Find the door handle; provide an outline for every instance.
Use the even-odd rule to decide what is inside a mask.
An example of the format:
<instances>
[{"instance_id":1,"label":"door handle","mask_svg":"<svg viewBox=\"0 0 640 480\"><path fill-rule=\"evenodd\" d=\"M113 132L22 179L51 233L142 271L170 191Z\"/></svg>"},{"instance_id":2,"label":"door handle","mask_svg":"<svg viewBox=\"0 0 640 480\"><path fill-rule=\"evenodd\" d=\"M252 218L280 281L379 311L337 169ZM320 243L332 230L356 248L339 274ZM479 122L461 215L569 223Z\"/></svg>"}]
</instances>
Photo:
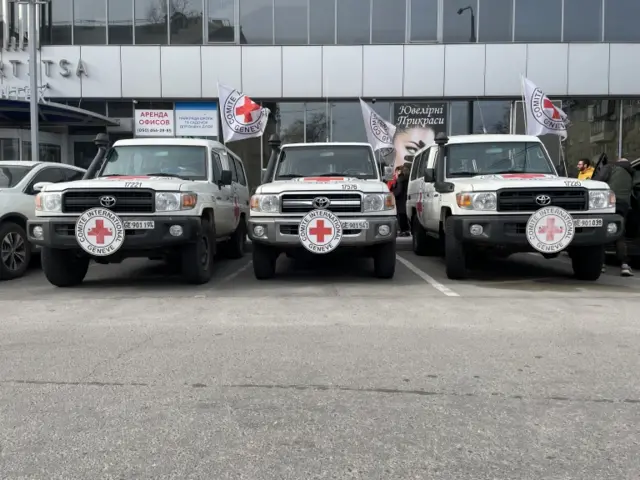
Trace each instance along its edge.
<instances>
[{"instance_id":1,"label":"door handle","mask_svg":"<svg viewBox=\"0 0 640 480\"><path fill-rule=\"evenodd\" d=\"M440 195L438 193L433 193L435 194L432 196L437 197Z\"/></svg>"}]
</instances>

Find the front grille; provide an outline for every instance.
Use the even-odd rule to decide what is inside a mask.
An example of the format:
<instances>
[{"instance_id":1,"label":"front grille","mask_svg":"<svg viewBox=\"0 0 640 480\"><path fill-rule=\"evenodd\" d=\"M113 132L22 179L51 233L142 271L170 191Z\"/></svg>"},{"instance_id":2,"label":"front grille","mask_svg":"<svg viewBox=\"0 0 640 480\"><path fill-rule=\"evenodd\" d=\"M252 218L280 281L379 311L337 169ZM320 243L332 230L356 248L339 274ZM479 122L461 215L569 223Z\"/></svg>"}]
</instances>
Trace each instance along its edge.
<instances>
[{"instance_id":1,"label":"front grille","mask_svg":"<svg viewBox=\"0 0 640 480\"><path fill-rule=\"evenodd\" d=\"M362 195L355 193L326 193L319 192L310 194L288 194L282 195L281 202L281 213L306 213L317 208L313 206L314 199L320 197L325 197L330 200L330 204L326 209L336 213L357 213L361 212L362 206Z\"/></svg>"},{"instance_id":2,"label":"front grille","mask_svg":"<svg viewBox=\"0 0 640 480\"><path fill-rule=\"evenodd\" d=\"M155 202L154 191L150 190L131 189L113 190L93 190L71 190L64 193L62 200L62 209L63 213L81 213L91 208L101 207L106 208L116 213L153 213L155 210ZM100 204L100 198L104 196L111 196L115 198L116 202L113 206L105 207Z\"/></svg>"},{"instance_id":3,"label":"front grille","mask_svg":"<svg viewBox=\"0 0 640 480\"><path fill-rule=\"evenodd\" d=\"M588 190L580 188L547 188L545 189L538 188L534 189L504 189L498 191L497 210L501 212L532 212L544 207L551 206L559 207L571 211L584 211L588 209ZM541 195L549 196L551 200L549 204L545 205L540 205L536 202L536 198Z\"/></svg>"},{"instance_id":4,"label":"front grille","mask_svg":"<svg viewBox=\"0 0 640 480\"><path fill-rule=\"evenodd\" d=\"M523 222L519 223L504 223L504 235L522 235L526 234L526 223ZM574 229L576 234L582 233L586 231L594 230L596 228L586 227L578 227Z\"/></svg>"},{"instance_id":5,"label":"front grille","mask_svg":"<svg viewBox=\"0 0 640 480\"><path fill-rule=\"evenodd\" d=\"M280 233L284 235L299 235L299 225L280 225ZM361 233L362 229L343 229L343 235L356 235Z\"/></svg>"}]
</instances>

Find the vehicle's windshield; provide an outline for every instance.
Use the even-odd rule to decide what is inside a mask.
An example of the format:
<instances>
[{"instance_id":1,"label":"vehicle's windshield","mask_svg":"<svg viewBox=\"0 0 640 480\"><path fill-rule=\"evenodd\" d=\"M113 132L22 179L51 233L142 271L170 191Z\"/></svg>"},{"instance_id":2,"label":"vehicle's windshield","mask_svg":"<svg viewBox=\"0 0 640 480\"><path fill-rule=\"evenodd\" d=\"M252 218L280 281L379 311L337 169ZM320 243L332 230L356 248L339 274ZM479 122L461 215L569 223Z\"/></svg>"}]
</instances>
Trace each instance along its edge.
<instances>
[{"instance_id":1,"label":"vehicle's windshield","mask_svg":"<svg viewBox=\"0 0 640 480\"><path fill-rule=\"evenodd\" d=\"M283 148L277 165L275 179L280 180L289 178L323 176L337 176L352 177L364 179L378 179L376 167L370 148L358 145L328 145L326 146L311 146Z\"/></svg>"},{"instance_id":2,"label":"vehicle's windshield","mask_svg":"<svg viewBox=\"0 0 640 480\"><path fill-rule=\"evenodd\" d=\"M116 146L110 150L100 176L162 175L171 176L192 180L207 180L207 148L203 146L165 145L128 145L126 146Z\"/></svg>"},{"instance_id":3,"label":"vehicle's windshield","mask_svg":"<svg viewBox=\"0 0 640 480\"><path fill-rule=\"evenodd\" d=\"M446 177L457 177L512 173L526 173L555 174L553 167L540 143L536 142L505 142L489 143L482 142L478 143L452 144L447 146Z\"/></svg>"},{"instance_id":4,"label":"vehicle's windshield","mask_svg":"<svg viewBox=\"0 0 640 480\"><path fill-rule=\"evenodd\" d=\"M0 166L0 188L13 188L32 170L33 166Z\"/></svg>"}]
</instances>

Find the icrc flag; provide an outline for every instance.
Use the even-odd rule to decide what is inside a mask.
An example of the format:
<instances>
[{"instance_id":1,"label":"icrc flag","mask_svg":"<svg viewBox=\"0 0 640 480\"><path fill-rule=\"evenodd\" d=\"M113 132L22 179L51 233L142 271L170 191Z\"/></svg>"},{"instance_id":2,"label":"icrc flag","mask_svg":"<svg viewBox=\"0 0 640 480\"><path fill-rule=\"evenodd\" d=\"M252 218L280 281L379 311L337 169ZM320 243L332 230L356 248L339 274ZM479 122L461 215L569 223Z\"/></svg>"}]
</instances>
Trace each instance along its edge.
<instances>
[{"instance_id":1,"label":"icrc flag","mask_svg":"<svg viewBox=\"0 0 640 480\"><path fill-rule=\"evenodd\" d=\"M361 99L360 100L364 122L368 141L372 146L375 151L383 149L393 149L393 138L397 127L386 121Z\"/></svg>"},{"instance_id":2,"label":"icrc flag","mask_svg":"<svg viewBox=\"0 0 640 480\"><path fill-rule=\"evenodd\" d=\"M526 125L527 135L539 136L546 134L553 134L558 135L565 139L567 138L567 123L568 117L560 108L556 107L542 91L531 81L523 77L523 93L526 116Z\"/></svg>"},{"instance_id":3,"label":"icrc flag","mask_svg":"<svg viewBox=\"0 0 640 480\"><path fill-rule=\"evenodd\" d=\"M222 129L224 142L230 142L263 136L266 127L270 110L262 107L256 103L247 96L235 89L218 83L218 92L222 122Z\"/></svg>"}]
</instances>

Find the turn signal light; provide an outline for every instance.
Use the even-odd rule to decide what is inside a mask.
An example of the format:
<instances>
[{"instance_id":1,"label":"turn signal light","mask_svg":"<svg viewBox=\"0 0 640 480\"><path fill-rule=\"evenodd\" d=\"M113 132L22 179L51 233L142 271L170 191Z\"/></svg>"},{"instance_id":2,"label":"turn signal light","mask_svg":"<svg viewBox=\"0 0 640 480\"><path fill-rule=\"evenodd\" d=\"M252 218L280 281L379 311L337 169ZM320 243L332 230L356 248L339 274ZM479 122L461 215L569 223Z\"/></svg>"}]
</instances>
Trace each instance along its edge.
<instances>
[{"instance_id":1,"label":"turn signal light","mask_svg":"<svg viewBox=\"0 0 640 480\"><path fill-rule=\"evenodd\" d=\"M250 202L250 206L251 210L259 210L259 197L256 195L255 195L251 197Z\"/></svg>"},{"instance_id":2,"label":"turn signal light","mask_svg":"<svg viewBox=\"0 0 640 480\"><path fill-rule=\"evenodd\" d=\"M614 192L610 190L609 193L609 207L615 207L616 203L616 196Z\"/></svg>"},{"instance_id":3,"label":"turn signal light","mask_svg":"<svg viewBox=\"0 0 640 480\"><path fill-rule=\"evenodd\" d=\"M461 208L470 208L472 205L472 199L471 195L467 194L458 194L456 197L457 201L457 205Z\"/></svg>"},{"instance_id":4,"label":"turn signal light","mask_svg":"<svg viewBox=\"0 0 640 480\"><path fill-rule=\"evenodd\" d=\"M197 194L193 193L184 193L182 196L182 208L185 209L190 209L195 207L197 203Z\"/></svg>"},{"instance_id":5,"label":"turn signal light","mask_svg":"<svg viewBox=\"0 0 640 480\"><path fill-rule=\"evenodd\" d=\"M41 195L42 194L38 193L35 198L35 209L38 210L42 210L42 202Z\"/></svg>"},{"instance_id":6,"label":"turn signal light","mask_svg":"<svg viewBox=\"0 0 640 480\"><path fill-rule=\"evenodd\" d=\"M385 209L391 209L395 208L395 198L393 194L388 194L386 195L385 196Z\"/></svg>"}]
</instances>

